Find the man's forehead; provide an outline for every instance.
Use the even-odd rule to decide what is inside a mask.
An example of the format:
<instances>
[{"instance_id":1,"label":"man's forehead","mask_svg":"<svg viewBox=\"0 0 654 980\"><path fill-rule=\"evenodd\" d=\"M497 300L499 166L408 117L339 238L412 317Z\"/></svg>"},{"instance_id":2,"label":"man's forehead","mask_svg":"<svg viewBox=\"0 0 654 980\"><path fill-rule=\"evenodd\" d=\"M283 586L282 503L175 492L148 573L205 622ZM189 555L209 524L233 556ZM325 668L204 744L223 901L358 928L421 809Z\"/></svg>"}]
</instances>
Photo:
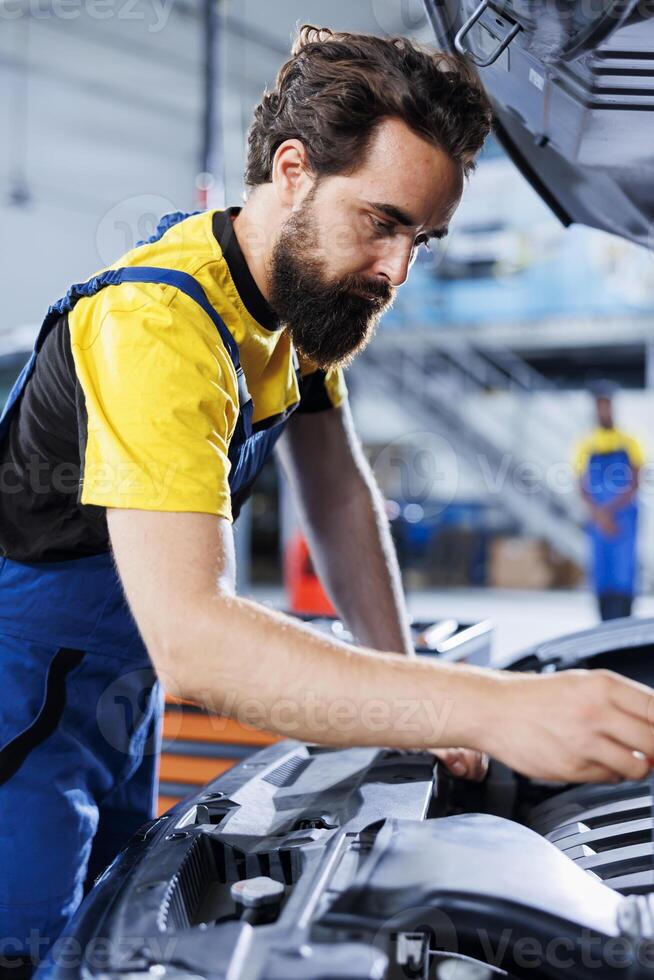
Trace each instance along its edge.
<instances>
[{"instance_id":1,"label":"man's forehead","mask_svg":"<svg viewBox=\"0 0 654 980\"><path fill-rule=\"evenodd\" d=\"M401 120L387 119L378 125L369 144L366 155L361 165L362 172L367 170L377 173L384 173L389 176L394 174L400 179L407 178L433 179L437 177L450 183L457 184L461 181L461 166L453 160L449 154L435 142L417 133Z\"/></svg>"},{"instance_id":2,"label":"man's forehead","mask_svg":"<svg viewBox=\"0 0 654 980\"><path fill-rule=\"evenodd\" d=\"M377 154L370 154L361 168L350 177L357 197L363 204L383 205L389 213L394 209L396 213L394 220L401 224L409 224L419 227L437 227L446 224L459 203L463 187L463 176L460 166L442 151L421 141L420 155L406 153L399 164L393 166L389 157L381 157Z\"/></svg>"}]
</instances>

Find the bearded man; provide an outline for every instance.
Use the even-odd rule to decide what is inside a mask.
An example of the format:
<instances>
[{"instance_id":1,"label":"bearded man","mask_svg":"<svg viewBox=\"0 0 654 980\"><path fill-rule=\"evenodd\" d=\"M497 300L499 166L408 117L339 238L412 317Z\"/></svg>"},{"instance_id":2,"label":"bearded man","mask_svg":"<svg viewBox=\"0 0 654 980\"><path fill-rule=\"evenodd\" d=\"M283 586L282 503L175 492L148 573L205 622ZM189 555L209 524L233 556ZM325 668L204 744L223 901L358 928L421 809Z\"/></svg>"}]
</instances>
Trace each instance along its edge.
<instances>
[{"instance_id":1,"label":"bearded man","mask_svg":"<svg viewBox=\"0 0 654 980\"><path fill-rule=\"evenodd\" d=\"M641 779L654 752L651 691L604 671L576 671L541 677L436 663L413 656L405 604L381 499L353 429L342 368L366 343L407 275L421 244L444 235L492 121L489 103L474 72L461 61L400 38L383 39L305 27L273 90L263 96L250 131L244 208L166 217L155 235L85 282L78 283L48 311L33 352L7 403L0 427L0 645L3 683L0 698L0 955L26 960L36 934L42 954L65 926L95 876L153 811L162 684L177 695L283 735L334 746L382 746L441 749L454 772L479 776L487 752L526 774L567 781ZM361 646L354 648L235 594L232 522L275 443L297 494L316 563L336 607Z\"/></svg>"}]
</instances>

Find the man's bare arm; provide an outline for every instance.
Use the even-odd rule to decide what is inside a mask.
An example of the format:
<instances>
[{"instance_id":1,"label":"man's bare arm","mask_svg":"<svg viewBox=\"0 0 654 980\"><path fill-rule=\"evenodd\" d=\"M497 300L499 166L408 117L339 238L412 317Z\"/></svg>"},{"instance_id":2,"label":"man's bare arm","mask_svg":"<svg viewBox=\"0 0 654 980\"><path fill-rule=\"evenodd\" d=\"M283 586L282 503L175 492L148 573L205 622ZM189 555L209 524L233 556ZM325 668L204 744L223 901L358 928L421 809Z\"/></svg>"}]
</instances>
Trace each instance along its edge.
<instances>
[{"instance_id":1,"label":"man's bare arm","mask_svg":"<svg viewBox=\"0 0 654 980\"><path fill-rule=\"evenodd\" d=\"M381 496L354 429L349 408L347 404L332 411L293 415L277 448L302 514L304 528L318 573L340 615L360 642L375 649L413 654L408 617L397 560Z\"/></svg>"},{"instance_id":2,"label":"man's bare arm","mask_svg":"<svg viewBox=\"0 0 654 980\"><path fill-rule=\"evenodd\" d=\"M522 772L543 778L576 781L643 777L648 770L647 760L634 756L634 749L654 758L654 737L649 719L654 717L654 697L650 689L606 671L573 671L550 676L519 675L350 648L284 616L234 595L229 572L233 550L229 523L208 515L164 513L109 509L107 515L112 548L130 605L157 672L170 692L283 735L337 746L368 745L423 748L457 745L486 751Z\"/></svg>"}]
</instances>

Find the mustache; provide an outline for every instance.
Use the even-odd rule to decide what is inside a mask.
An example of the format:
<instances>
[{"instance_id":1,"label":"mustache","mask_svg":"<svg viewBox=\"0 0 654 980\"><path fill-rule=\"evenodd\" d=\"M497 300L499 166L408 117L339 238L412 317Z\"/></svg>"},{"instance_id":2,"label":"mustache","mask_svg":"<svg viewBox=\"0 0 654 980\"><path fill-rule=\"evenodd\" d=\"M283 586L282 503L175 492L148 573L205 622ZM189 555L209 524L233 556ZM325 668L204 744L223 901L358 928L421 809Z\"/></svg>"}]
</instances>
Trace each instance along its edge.
<instances>
[{"instance_id":1,"label":"mustache","mask_svg":"<svg viewBox=\"0 0 654 980\"><path fill-rule=\"evenodd\" d=\"M380 278L371 278L358 274L354 274L349 276L338 284L338 288L340 292L363 294L368 298L379 301L379 304L385 305L391 302L395 298L396 289L388 280Z\"/></svg>"}]
</instances>

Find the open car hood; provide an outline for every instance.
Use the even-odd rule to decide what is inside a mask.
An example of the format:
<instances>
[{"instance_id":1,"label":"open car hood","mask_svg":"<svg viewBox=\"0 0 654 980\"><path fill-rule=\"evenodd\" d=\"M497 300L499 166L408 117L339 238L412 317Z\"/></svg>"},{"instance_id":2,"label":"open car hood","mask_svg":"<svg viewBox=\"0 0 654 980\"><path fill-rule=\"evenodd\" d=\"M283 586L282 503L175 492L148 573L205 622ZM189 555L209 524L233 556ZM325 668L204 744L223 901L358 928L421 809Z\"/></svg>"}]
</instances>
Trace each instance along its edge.
<instances>
[{"instance_id":1,"label":"open car hood","mask_svg":"<svg viewBox=\"0 0 654 980\"><path fill-rule=\"evenodd\" d=\"M654 241L654 6L637 1L584 3L573 0L463 0L454 3L441 0L423 0L439 44L445 50L464 52L477 66L496 113L496 135L511 159L565 226L575 222L601 229L652 248Z\"/></svg>"}]
</instances>

